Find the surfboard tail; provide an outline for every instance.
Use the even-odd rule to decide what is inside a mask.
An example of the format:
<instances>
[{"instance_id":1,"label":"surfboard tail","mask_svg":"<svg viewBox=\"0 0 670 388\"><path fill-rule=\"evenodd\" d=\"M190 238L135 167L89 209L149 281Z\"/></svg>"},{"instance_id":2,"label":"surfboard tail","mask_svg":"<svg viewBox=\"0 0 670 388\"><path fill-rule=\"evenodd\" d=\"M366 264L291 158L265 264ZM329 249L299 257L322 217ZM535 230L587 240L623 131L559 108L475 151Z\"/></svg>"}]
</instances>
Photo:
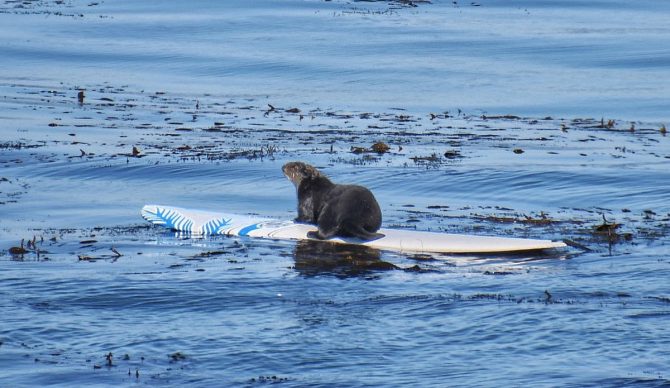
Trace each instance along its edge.
<instances>
[{"instance_id":1,"label":"surfboard tail","mask_svg":"<svg viewBox=\"0 0 670 388\"><path fill-rule=\"evenodd\" d=\"M155 205L147 205L142 208L141 213L142 217L153 224L160 225L173 230L183 232L199 235L206 235L221 234L230 226L231 218L223 215L213 214L178 208Z\"/></svg>"},{"instance_id":2,"label":"surfboard tail","mask_svg":"<svg viewBox=\"0 0 670 388\"><path fill-rule=\"evenodd\" d=\"M141 211L141 215L148 221L157 225L161 225L174 230L188 232L192 232L194 221L174 208L167 208L154 205L145 205Z\"/></svg>"}]
</instances>

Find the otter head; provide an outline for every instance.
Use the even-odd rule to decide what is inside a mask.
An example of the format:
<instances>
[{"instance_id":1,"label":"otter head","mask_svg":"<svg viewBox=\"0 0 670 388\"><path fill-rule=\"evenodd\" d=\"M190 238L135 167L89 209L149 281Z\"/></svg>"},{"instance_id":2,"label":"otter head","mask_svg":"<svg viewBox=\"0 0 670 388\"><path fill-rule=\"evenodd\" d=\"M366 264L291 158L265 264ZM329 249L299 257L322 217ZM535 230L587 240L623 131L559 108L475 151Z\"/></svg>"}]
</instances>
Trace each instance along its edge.
<instances>
[{"instance_id":1,"label":"otter head","mask_svg":"<svg viewBox=\"0 0 670 388\"><path fill-rule=\"evenodd\" d=\"M285 164L282 168L284 175L298 188L301 182L305 179L314 178L324 176L319 170L312 166L308 164L301 162L290 162Z\"/></svg>"}]
</instances>

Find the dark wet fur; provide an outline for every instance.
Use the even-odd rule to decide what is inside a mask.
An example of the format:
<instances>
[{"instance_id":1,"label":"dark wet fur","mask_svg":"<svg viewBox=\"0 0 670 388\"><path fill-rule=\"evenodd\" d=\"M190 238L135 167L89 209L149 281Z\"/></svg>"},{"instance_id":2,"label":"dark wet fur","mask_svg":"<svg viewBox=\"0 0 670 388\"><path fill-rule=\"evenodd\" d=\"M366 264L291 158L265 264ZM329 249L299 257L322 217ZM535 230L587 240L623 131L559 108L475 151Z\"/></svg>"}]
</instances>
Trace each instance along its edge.
<instances>
[{"instance_id":1,"label":"dark wet fur","mask_svg":"<svg viewBox=\"0 0 670 388\"><path fill-rule=\"evenodd\" d=\"M354 237L366 240L374 240L384 235L376 233L381 226L382 219L381 210L373 194L367 188L356 185L341 185L332 183L328 178L309 165L298 162L293 162L285 165L283 171L297 187L298 203L298 216L295 221L318 225L318 232L311 232L308 236L312 238L327 239L337 236L346 237Z\"/></svg>"}]
</instances>

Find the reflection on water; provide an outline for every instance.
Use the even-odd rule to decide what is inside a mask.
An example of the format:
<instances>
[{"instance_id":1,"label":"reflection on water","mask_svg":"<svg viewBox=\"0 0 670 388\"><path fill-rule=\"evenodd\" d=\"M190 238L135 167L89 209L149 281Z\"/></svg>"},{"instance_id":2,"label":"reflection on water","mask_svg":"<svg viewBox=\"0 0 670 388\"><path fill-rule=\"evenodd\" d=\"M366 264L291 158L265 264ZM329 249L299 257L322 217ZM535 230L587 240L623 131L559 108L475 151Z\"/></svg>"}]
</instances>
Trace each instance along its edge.
<instances>
[{"instance_id":1,"label":"reflection on water","mask_svg":"<svg viewBox=\"0 0 670 388\"><path fill-rule=\"evenodd\" d=\"M381 252L376 249L360 245L331 243L326 241L310 240L301 240L296 243L294 252L295 264L295 270L305 276L332 275L340 277L364 276L376 271L394 270L399 268L390 262L381 261Z\"/></svg>"}]
</instances>

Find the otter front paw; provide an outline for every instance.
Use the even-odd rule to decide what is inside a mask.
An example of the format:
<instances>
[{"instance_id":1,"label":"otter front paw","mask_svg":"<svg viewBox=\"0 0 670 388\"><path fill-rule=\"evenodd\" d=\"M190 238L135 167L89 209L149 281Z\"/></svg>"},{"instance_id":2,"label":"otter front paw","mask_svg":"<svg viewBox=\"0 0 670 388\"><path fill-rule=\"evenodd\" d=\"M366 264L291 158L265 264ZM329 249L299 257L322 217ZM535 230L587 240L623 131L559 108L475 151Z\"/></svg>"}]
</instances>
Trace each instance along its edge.
<instances>
[{"instance_id":1,"label":"otter front paw","mask_svg":"<svg viewBox=\"0 0 670 388\"><path fill-rule=\"evenodd\" d=\"M316 231L311 231L307 233L307 237L310 238L314 239L323 240L324 238Z\"/></svg>"}]
</instances>

